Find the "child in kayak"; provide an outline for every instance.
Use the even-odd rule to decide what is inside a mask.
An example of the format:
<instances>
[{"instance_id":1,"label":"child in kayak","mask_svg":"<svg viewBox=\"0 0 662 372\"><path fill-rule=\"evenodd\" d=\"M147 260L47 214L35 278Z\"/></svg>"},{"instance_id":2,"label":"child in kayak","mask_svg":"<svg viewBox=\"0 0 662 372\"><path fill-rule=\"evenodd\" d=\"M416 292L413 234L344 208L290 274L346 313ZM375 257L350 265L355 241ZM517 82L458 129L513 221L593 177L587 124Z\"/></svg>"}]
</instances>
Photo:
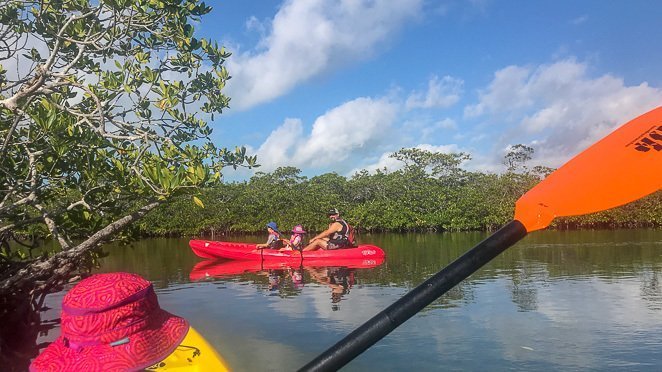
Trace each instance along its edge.
<instances>
[{"instance_id":1,"label":"child in kayak","mask_svg":"<svg viewBox=\"0 0 662 372\"><path fill-rule=\"evenodd\" d=\"M256 245L257 249L262 249L266 248L271 249L278 249L283 248L284 244L281 238L281 234L279 231L276 223L272 221L267 224L266 226L269 233L268 239L266 243Z\"/></svg>"},{"instance_id":2,"label":"child in kayak","mask_svg":"<svg viewBox=\"0 0 662 372\"><path fill-rule=\"evenodd\" d=\"M295 250L300 251L303 247L303 236L306 232L301 225L296 225L292 230L292 234L289 241L283 240L283 241L286 246L279 250L284 251Z\"/></svg>"}]
</instances>

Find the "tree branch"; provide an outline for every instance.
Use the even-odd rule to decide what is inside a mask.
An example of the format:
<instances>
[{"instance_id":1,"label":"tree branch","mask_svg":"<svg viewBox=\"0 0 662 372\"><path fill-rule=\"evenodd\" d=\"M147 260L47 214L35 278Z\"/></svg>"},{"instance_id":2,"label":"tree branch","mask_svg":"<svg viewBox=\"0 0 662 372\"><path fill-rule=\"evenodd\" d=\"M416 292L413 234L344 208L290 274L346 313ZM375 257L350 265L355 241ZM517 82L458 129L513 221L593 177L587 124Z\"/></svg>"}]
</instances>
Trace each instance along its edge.
<instances>
[{"instance_id":1,"label":"tree branch","mask_svg":"<svg viewBox=\"0 0 662 372\"><path fill-rule=\"evenodd\" d=\"M67 250L71 248L71 243L60 233L57 225L55 221L51 217L49 212L41 204L37 203L33 205L38 211L42 213L42 218L44 222L53 236L58 242L62 248L62 249Z\"/></svg>"},{"instance_id":2,"label":"tree branch","mask_svg":"<svg viewBox=\"0 0 662 372\"><path fill-rule=\"evenodd\" d=\"M91 236L86 240L75 247L71 249L59 252L45 261L34 262L19 270L13 275L0 283L0 295L4 293L10 292L40 280L55 277L61 279L66 277L75 266L75 261L84 253L98 246L110 237L124 228L142 218L149 212L161 204L161 201L153 201L131 214L123 217L111 223ZM35 288L31 291L39 290L42 288Z\"/></svg>"}]
</instances>

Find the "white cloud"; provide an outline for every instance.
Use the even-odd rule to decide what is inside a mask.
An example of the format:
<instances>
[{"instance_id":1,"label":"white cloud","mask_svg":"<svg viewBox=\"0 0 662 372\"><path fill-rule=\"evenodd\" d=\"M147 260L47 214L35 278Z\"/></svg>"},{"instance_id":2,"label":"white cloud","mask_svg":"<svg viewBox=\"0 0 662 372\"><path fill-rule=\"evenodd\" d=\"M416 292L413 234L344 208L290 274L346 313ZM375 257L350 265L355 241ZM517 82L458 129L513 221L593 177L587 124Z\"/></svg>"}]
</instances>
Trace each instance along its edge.
<instances>
[{"instance_id":1,"label":"white cloud","mask_svg":"<svg viewBox=\"0 0 662 372\"><path fill-rule=\"evenodd\" d=\"M530 69L525 67L513 66L509 66L496 72L495 77L489 87L484 91L480 91L480 102L474 105L467 106L465 109L465 117L469 118L482 115L488 112L496 112L503 108L508 107L512 110L520 107L530 105L530 100L528 97L528 93L524 88L526 84L526 80L530 74ZM507 94L515 94L515 96L510 96Z\"/></svg>"},{"instance_id":2,"label":"white cloud","mask_svg":"<svg viewBox=\"0 0 662 372\"><path fill-rule=\"evenodd\" d=\"M270 135L257 151L262 169L274 169L279 166L288 165L292 150L295 148L303 134L303 126L301 120L297 119L286 119L284 124L272 131Z\"/></svg>"},{"instance_id":3,"label":"white cloud","mask_svg":"<svg viewBox=\"0 0 662 372\"><path fill-rule=\"evenodd\" d=\"M457 124L454 120L449 118L445 118L436 122L429 127L423 128L422 133L423 138L428 138L436 132L442 130L457 130Z\"/></svg>"},{"instance_id":4,"label":"white cloud","mask_svg":"<svg viewBox=\"0 0 662 372\"><path fill-rule=\"evenodd\" d=\"M388 172L392 172L404 168L404 163L391 157L392 154L399 149L383 153L376 162L362 167L353 169L348 175L351 175L362 170L366 170L371 173L373 173L377 170L383 170L385 167ZM420 144L412 147L422 150L441 153L453 153L462 152L462 151L457 144L440 145Z\"/></svg>"},{"instance_id":5,"label":"white cloud","mask_svg":"<svg viewBox=\"0 0 662 372\"><path fill-rule=\"evenodd\" d=\"M578 25L582 24L587 22L589 18L587 15L583 15L570 20L571 24Z\"/></svg>"},{"instance_id":6,"label":"white cloud","mask_svg":"<svg viewBox=\"0 0 662 372\"><path fill-rule=\"evenodd\" d=\"M439 145L421 144L417 146L416 147L416 148L427 151L433 152L444 153L449 154L447 153L452 153L461 152L457 144Z\"/></svg>"},{"instance_id":7,"label":"white cloud","mask_svg":"<svg viewBox=\"0 0 662 372\"><path fill-rule=\"evenodd\" d=\"M439 129L449 129L453 130L457 129L457 124L454 119L446 118L435 123L435 127Z\"/></svg>"},{"instance_id":8,"label":"white cloud","mask_svg":"<svg viewBox=\"0 0 662 372\"><path fill-rule=\"evenodd\" d=\"M479 103L465 107L465 118L478 118L489 115L490 121L505 125L504 136L494 144L502 149L506 144L525 143L538 140L534 163L557 167L577 153L629 120L657 106L662 100L662 89L651 87L646 83L627 87L623 79L607 74L594 79L587 74L588 66L571 58L548 65L542 65L536 68L516 66L510 66L496 72L494 80L486 89L480 92Z\"/></svg>"},{"instance_id":9,"label":"white cloud","mask_svg":"<svg viewBox=\"0 0 662 372\"><path fill-rule=\"evenodd\" d=\"M228 69L233 77L228 84L228 94L233 98L232 107L236 109L244 109L273 99L288 92L297 85L325 72L349 63L370 57L376 51L377 47L386 43L408 21L415 18L421 14L423 0L376 1L372 0L337 1L311 0L290 0L285 3L272 20L270 33L260 41L256 50L233 55L228 61ZM252 18L248 24L251 28L255 28L257 21Z\"/></svg>"},{"instance_id":10,"label":"white cloud","mask_svg":"<svg viewBox=\"0 0 662 372\"><path fill-rule=\"evenodd\" d=\"M444 108L452 106L459 101L462 93L463 81L449 76L444 76L441 80L437 76L433 76L428 83L428 89L426 93L416 92L412 93L408 98L406 102L406 109L423 108L432 108L439 107Z\"/></svg>"},{"instance_id":11,"label":"white cloud","mask_svg":"<svg viewBox=\"0 0 662 372\"><path fill-rule=\"evenodd\" d=\"M290 165L314 172L334 171L350 176L363 168L373 172L377 169L397 170L403 165L388 156L401 147L412 147L443 152L468 152L473 159L463 164L463 169L480 171L501 171L504 149L509 145L520 143L534 147L535 153L530 165L543 165L558 167L574 155L625 122L654 107L662 100L662 90L643 84L627 86L621 78L608 75L593 77L588 75L589 66L571 59L540 66L509 66L495 73L493 81L479 93L479 99L475 104L465 107L465 117L457 121L451 116L435 117L434 110L406 111L407 103L417 102L422 106L433 89L415 99L393 96L378 99L360 98L350 101L330 110L315 120L309 133L310 124L306 124L297 119L287 119L261 146L257 154L264 171L269 171L278 166ZM432 78L429 87L440 85L441 79ZM433 142L450 144L435 146L428 144ZM289 140L287 136L299 138L296 142Z\"/></svg>"},{"instance_id":12,"label":"white cloud","mask_svg":"<svg viewBox=\"0 0 662 372\"><path fill-rule=\"evenodd\" d=\"M387 134L397 115L398 106L386 99L374 99L362 97L343 104L330 110L315 120L310 135L306 137L303 132L303 125L299 119L288 119L280 127L273 131L257 152L262 171L268 171L280 166L291 165L303 168L317 168L332 167L337 171L346 171L350 166L344 166L344 161L359 154L369 151L375 146L389 140Z\"/></svg>"},{"instance_id":13,"label":"white cloud","mask_svg":"<svg viewBox=\"0 0 662 372\"><path fill-rule=\"evenodd\" d=\"M400 130L399 138L401 143L417 143L426 142L435 137L441 138L456 134L457 133L458 125L454 119L448 117L441 119L436 119L434 114L425 113L422 115L416 115L412 117L407 117L400 126Z\"/></svg>"},{"instance_id":14,"label":"white cloud","mask_svg":"<svg viewBox=\"0 0 662 372\"><path fill-rule=\"evenodd\" d=\"M245 21L245 26L248 31L253 31L257 33L262 40L266 36L269 31L269 22L259 20L256 16L251 16Z\"/></svg>"},{"instance_id":15,"label":"white cloud","mask_svg":"<svg viewBox=\"0 0 662 372\"><path fill-rule=\"evenodd\" d=\"M357 168L351 170L348 175L350 176L362 170L366 170L371 173L373 173L377 170L383 170L385 167L388 172L391 172L402 168L405 165L400 161L390 157L394 153L390 150L389 152L383 153L376 162L368 165Z\"/></svg>"}]
</instances>

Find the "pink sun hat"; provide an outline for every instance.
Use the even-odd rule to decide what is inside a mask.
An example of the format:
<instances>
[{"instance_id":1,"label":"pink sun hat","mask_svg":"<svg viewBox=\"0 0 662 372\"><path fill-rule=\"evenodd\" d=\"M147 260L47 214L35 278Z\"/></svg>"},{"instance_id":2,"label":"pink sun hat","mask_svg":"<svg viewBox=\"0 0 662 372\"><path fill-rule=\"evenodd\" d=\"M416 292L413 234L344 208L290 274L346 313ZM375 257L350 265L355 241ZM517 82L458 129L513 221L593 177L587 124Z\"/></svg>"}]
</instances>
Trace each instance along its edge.
<instances>
[{"instance_id":1,"label":"pink sun hat","mask_svg":"<svg viewBox=\"0 0 662 372\"><path fill-rule=\"evenodd\" d=\"M144 369L164 359L174 351L188 333L189 325L185 319L173 315L160 308L152 284L138 275L127 273L110 273L94 275L81 281L66 294L62 302L61 325L61 336L48 346L30 365L30 371L130 371Z\"/></svg>"},{"instance_id":2,"label":"pink sun hat","mask_svg":"<svg viewBox=\"0 0 662 372\"><path fill-rule=\"evenodd\" d=\"M298 234L304 234L307 232L303 229L302 225L296 225L292 230L293 233Z\"/></svg>"}]
</instances>

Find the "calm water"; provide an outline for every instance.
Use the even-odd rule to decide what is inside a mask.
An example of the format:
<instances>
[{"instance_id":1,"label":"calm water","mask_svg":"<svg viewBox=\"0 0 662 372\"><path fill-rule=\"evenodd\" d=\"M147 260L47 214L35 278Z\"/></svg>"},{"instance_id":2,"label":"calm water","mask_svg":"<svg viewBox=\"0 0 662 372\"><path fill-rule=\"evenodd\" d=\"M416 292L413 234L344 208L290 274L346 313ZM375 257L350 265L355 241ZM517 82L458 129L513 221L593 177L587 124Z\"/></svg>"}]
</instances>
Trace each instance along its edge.
<instances>
[{"instance_id":1,"label":"calm water","mask_svg":"<svg viewBox=\"0 0 662 372\"><path fill-rule=\"evenodd\" d=\"M662 371L662 230L624 230L620 231L538 232L526 238L407 322L345 367L347 371L385 370L389 371L414 370L627 370ZM125 271L138 273L155 283L161 306L171 312L184 317L208 338L236 371L296 370L488 235L481 233L453 233L449 234L362 235L360 241L381 246L387 253L386 262L374 268L287 268L280 270L256 267L236 267L230 262L211 264L195 257L184 239L145 240L131 246L109 246L110 255L102 260L100 272ZM43 314L43 320L58 318L63 292L49 296L48 303L53 309ZM40 338L40 342L52 340L59 333L58 329ZM262 237L235 238L225 240L261 241ZM246 269L254 272L236 273Z\"/></svg>"}]
</instances>

